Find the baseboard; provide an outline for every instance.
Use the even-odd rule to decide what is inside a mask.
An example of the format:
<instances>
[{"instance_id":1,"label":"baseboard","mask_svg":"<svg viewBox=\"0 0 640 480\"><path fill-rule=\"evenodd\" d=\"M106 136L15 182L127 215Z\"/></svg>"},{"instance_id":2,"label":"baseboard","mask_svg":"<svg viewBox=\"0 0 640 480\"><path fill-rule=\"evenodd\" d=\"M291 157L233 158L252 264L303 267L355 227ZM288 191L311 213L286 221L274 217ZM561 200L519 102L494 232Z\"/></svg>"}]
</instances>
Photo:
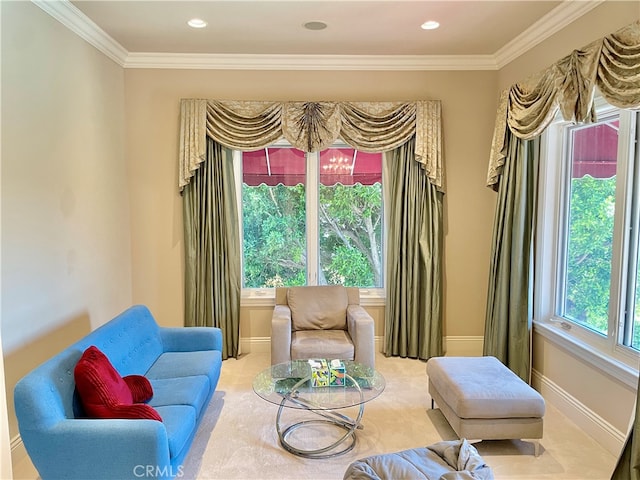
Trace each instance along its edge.
<instances>
[{"instance_id":1,"label":"baseboard","mask_svg":"<svg viewBox=\"0 0 640 480\"><path fill-rule=\"evenodd\" d=\"M532 384L542 395L546 401L550 403L588 435L612 454L617 457L622 450L626 437L624 433L620 431L604 419L583 404L578 400L552 381L535 370L532 371Z\"/></svg>"},{"instance_id":2,"label":"baseboard","mask_svg":"<svg viewBox=\"0 0 640 480\"><path fill-rule=\"evenodd\" d=\"M482 356L483 352L483 348L484 336L447 336L445 339L445 356Z\"/></svg>"},{"instance_id":3,"label":"baseboard","mask_svg":"<svg viewBox=\"0 0 640 480\"><path fill-rule=\"evenodd\" d=\"M27 455L26 450L23 443L20 435L18 434L11 439L10 446L12 454L12 457L16 458L14 457L17 455Z\"/></svg>"},{"instance_id":4,"label":"baseboard","mask_svg":"<svg viewBox=\"0 0 640 480\"><path fill-rule=\"evenodd\" d=\"M444 340L446 355L451 356L482 356L484 336L447 336ZM240 337L240 353L270 353L270 337ZM381 335L374 338L376 351L381 351L385 340Z\"/></svg>"},{"instance_id":5,"label":"baseboard","mask_svg":"<svg viewBox=\"0 0 640 480\"><path fill-rule=\"evenodd\" d=\"M20 435L19 434L12 438L10 443L12 468L13 472L13 478L23 480L38 479L40 478L29 457Z\"/></svg>"},{"instance_id":6,"label":"baseboard","mask_svg":"<svg viewBox=\"0 0 640 480\"><path fill-rule=\"evenodd\" d=\"M252 353L270 353L270 337L241 337L240 340L240 346L239 346L241 354Z\"/></svg>"}]
</instances>

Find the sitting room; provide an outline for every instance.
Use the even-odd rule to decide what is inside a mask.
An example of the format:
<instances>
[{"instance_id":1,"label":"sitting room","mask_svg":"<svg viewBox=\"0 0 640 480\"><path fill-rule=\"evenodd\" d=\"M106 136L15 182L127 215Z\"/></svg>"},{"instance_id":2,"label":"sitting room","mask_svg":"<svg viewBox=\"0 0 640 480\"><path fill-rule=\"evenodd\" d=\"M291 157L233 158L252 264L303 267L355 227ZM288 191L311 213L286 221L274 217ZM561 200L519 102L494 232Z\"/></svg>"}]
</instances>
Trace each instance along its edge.
<instances>
[{"instance_id":1,"label":"sitting room","mask_svg":"<svg viewBox=\"0 0 640 480\"><path fill-rule=\"evenodd\" d=\"M633 1L243 1L33 1L1 2L1 162L0 479L123 478L113 464L130 455L130 478L246 479L445 478L448 467L475 479L635 479L638 373L640 359L640 219L640 3ZM89 422L159 422L167 428L147 428L159 451L136 464L135 449L149 450L133 439L92 459L35 432L51 431L54 417ZM74 369L93 344L130 403L144 403L145 418L89 418ZM434 457L446 469L409 474L398 465ZM187 429L182 411L188 402L198 403ZM48 424L35 427L27 419L38 410ZM126 324L144 317L144 331ZM50 394L51 410L35 404ZM37 455L43 444L56 455Z\"/></svg>"}]
</instances>

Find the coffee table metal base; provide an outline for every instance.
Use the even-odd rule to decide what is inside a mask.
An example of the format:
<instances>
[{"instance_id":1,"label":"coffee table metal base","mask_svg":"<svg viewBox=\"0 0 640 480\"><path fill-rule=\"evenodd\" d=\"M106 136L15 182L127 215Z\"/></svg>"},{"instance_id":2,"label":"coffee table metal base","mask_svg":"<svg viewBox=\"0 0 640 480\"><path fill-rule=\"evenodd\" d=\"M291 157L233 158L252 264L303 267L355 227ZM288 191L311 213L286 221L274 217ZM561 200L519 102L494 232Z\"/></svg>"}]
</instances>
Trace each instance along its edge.
<instances>
[{"instance_id":1,"label":"coffee table metal base","mask_svg":"<svg viewBox=\"0 0 640 480\"><path fill-rule=\"evenodd\" d=\"M356 446L356 429L363 429L360 424L364 411L364 400L360 403L358 413L355 420L334 410L321 409L299 395L298 388L311 379L308 377L295 384L288 393L284 394L277 413L276 422L276 427L280 443L284 449L298 456L317 459L334 457L349 452ZM297 430L319 425L335 427L344 430L345 434L327 446L313 449L305 449L296 447L290 443L289 438L290 434ZM287 406L287 402L294 404L298 407L323 418L300 421L283 428L282 421L282 413ZM358 390L363 399L362 390L356 381L350 376L346 375Z\"/></svg>"}]
</instances>

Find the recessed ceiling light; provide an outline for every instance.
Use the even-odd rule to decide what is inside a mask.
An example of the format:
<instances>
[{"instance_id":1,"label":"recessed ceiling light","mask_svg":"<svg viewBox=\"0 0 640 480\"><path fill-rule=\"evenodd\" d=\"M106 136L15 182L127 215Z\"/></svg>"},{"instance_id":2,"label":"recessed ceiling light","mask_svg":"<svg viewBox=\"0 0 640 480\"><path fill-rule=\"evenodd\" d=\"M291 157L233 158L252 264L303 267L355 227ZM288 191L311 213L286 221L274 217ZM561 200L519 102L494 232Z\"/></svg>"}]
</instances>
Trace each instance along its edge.
<instances>
[{"instance_id":1,"label":"recessed ceiling light","mask_svg":"<svg viewBox=\"0 0 640 480\"><path fill-rule=\"evenodd\" d=\"M201 19L197 18L193 18L187 22L190 27L197 28L203 28L207 26L207 22Z\"/></svg>"},{"instance_id":2,"label":"recessed ceiling light","mask_svg":"<svg viewBox=\"0 0 640 480\"><path fill-rule=\"evenodd\" d=\"M424 22L421 26L421 28L425 30L431 30L436 29L440 26L439 22L431 20Z\"/></svg>"},{"instance_id":3,"label":"recessed ceiling light","mask_svg":"<svg viewBox=\"0 0 640 480\"><path fill-rule=\"evenodd\" d=\"M327 24L323 22L319 21L312 21L304 24L304 28L311 30L322 30L326 28L327 28Z\"/></svg>"}]
</instances>

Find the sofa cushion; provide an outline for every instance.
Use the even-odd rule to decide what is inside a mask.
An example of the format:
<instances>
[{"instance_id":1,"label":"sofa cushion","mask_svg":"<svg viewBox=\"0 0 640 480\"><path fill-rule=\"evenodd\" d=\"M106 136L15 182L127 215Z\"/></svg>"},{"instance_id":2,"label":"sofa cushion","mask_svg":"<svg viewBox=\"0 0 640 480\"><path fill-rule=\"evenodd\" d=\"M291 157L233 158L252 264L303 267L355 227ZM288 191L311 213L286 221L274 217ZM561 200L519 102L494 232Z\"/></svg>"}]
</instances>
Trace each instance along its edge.
<instances>
[{"instance_id":1,"label":"sofa cushion","mask_svg":"<svg viewBox=\"0 0 640 480\"><path fill-rule=\"evenodd\" d=\"M151 384L147 378L141 375L129 375L122 378L130 388L134 404L135 403L144 403L149 401L153 396L153 389Z\"/></svg>"},{"instance_id":2,"label":"sofa cushion","mask_svg":"<svg viewBox=\"0 0 640 480\"><path fill-rule=\"evenodd\" d=\"M348 304L348 296L345 287L337 285L335 286L316 286L294 287L289 288L287 292L287 302L291 311L292 325L293 331L304 330L314 330L319 329L324 330L339 329L343 330L347 329L346 320L346 312Z\"/></svg>"},{"instance_id":3,"label":"sofa cushion","mask_svg":"<svg viewBox=\"0 0 640 480\"><path fill-rule=\"evenodd\" d=\"M177 352L166 352L160 355L152 366L144 375L152 382L158 379L184 377L199 375L203 375L208 377L210 382L209 389L214 388L218 381L220 373L221 357L221 352L217 350L211 350L207 351Z\"/></svg>"},{"instance_id":4,"label":"sofa cushion","mask_svg":"<svg viewBox=\"0 0 640 480\"><path fill-rule=\"evenodd\" d=\"M206 402L209 397L210 383L208 377L200 374L195 376L179 377L153 380L154 397L149 403L155 408L168 405L190 405L194 407L196 411L196 416L199 417L206 406Z\"/></svg>"},{"instance_id":5,"label":"sofa cushion","mask_svg":"<svg viewBox=\"0 0 640 480\"><path fill-rule=\"evenodd\" d=\"M170 405L166 406L161 406L157 407L158 411L162 416L167 435L169 446L169 453L171 458L177 457L189 442L190 438L195 435L196 415L194 407L187 405Z\"/></svg>"},{"instance_id":6,"label":"sofa cushion","mask_svg":"<svg viewBox=\"0 0 640 480\"><path fill-rule=\"evenodd\" d=\"M77 390L86 416L97 418L109 418L132 419L139 418L163 421L158 412L148 405L144 404L134 404L131 391L127 383L115 369L107 357L96 346L90 346L83 353L74 370L74 376Z\"/></svg>"}]
</instances>

